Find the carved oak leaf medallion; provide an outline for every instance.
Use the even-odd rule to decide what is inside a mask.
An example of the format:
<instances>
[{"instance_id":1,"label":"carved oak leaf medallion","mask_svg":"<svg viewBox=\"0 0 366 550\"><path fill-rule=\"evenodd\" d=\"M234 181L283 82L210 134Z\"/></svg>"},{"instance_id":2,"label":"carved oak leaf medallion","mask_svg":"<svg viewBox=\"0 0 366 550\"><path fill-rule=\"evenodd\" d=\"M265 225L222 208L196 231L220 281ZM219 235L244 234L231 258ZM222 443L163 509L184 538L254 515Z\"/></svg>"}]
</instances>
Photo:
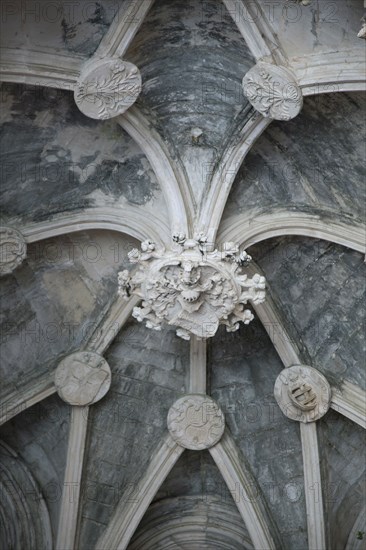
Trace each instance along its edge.
<instances>
[{"instance_id":1,"label":"carved oak leaf medallion","mask_svg":"<svg viewBox=\"0 0 366 550\"><path fill-rule=\"evenodd\" d=\"M242 81L244 93L254 108L262 114L263 116L278 120L289 120L297 116L301 110L303 103L302 92L290 70L284 67L263 62L259 62L247 72Z\"/></svg>"},{"instance_id":2,"label":"carved oak leaf medallion","mask_svg":"<svg viewBox=\"0 0 366 550\"><path fill-rule=\"evenodd\" d=\"M86 115L95 119L107 119L115 117L125 112L136 100L141 91L141 76L137 67L131 63L122 60L118 58L107 58L89 63L82 72L74 90L74 95L75 101L81 111Z\"/></svg>"}]
</instances>

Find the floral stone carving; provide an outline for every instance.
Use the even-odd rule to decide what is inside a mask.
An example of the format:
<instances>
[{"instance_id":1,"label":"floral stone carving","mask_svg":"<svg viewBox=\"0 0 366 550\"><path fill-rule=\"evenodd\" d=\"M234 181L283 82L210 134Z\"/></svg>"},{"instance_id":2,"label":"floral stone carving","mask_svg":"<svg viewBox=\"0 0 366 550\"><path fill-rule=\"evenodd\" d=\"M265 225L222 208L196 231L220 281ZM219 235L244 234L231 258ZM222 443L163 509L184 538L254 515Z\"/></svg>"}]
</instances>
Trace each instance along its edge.
<instances>
[{"instance_id":1,"label":"floral stone carving","mask_svg":"<svg viewBox=\"0 0 366 550\"><path fill-rule=\"evenodd\" d=\"M263 62L259 62L247 72L242 81L244 93L255 109L260 112L263 116L278 120L289 120L297 116L302 108L303 102L302 92L290 70L284 67Z\"/></svg>"},{"instance_id":2,"label":"floral stone carving","mask_svg":"<svg viewBox=\"0 0 366 550\"><path fill-rule=\"evenodd\" d=\"M134 307L133 316L140 322L145 321L148 328L160 330L163 323L177 326L177 335L188 340L193 333L199 338L208 338L214 336L220 324L224 324L229 332L238 330L240 321L247 325L254 317L252 312L243 305L248 303L259 304L265 300L265 278L257 274L250 278L242 271L252 258L244 251L240 252L238 246L233 243L225 243L222 250L208 251L207 239L202 235L195 239L188 239L183 235L174 235L172 250L157 249L152 241L142 242L141 251L134 249L129 253L130 262L138 264L138 270L131 275L127 270L120 272L118 278L119 286L118 293L126 299L132 294L143 298L142 307Z\"/></svg>"},{"instance_id":3,"label":"floral stone carving","mask_svg":"<svg viewBox=\"0 0 366 550\"><path fill-rule=\"evenodd\" d=\"M110 368L105 359L96 353L92 352L83 351L74 353L64 358L58 366L55 372L54 382L59 395L63 400L71 405L83 406L90 405L98 401L108 392L111 382L111 373Z\"/></svg>"},{"instance_id":4,"label":"floral stone carving","mask_svg":"<svg viewBox=\"0 0 366 550\"><path fill-rule=\"evenodd\" d=\"M315 421L325 415L329 408L331 397L331 388L326 378L319 371L309 366L297 365L283 370L277 378L275 383L274 394L278 404L282 411L288 418L306 423Z\"/></svg>"},{"instance_id":5,"label":"floral stone carving","mask_svg":"<svg viewBox=\"0 0 366 550\"><path fill-rule=\"evenodd\" d=\"M141 91L141 76L137 67L131 63L122 60L118 58L108 58L96 61L93 61L86 65L79 78L74 91L74 95L75 101L81 111L86 115L95 119L107 119L118 116L127 110L136 100Z\"/></svg>"},{"instance_id":6,"label":"floral stone carving","mask_svg":"<svg viewBox=\"0 0 366 550\"><path fill-rule=\"evenodd\" d=\"M24 238L20 232L10 227L0 227L0 275L4 275L12 273L16 267L17 267L22 263L26 256L27 248Z\"/></svg>"},{"instance_id":7,"label":"floral stone carving","mask_svg":"<svg viewBox=\"0 0 366 550\"><path fill-rule=\"evenodd\" d=\"M206 395L196 394L189 394L179 399L173 404L168 413L167 423L169 431L172 437L178 444L187 449L194 450L200 450L207 449L219 442L223 434L225 427L225 422L224 415L219 406L213 399Z\"/></svg>"}]
</instances>

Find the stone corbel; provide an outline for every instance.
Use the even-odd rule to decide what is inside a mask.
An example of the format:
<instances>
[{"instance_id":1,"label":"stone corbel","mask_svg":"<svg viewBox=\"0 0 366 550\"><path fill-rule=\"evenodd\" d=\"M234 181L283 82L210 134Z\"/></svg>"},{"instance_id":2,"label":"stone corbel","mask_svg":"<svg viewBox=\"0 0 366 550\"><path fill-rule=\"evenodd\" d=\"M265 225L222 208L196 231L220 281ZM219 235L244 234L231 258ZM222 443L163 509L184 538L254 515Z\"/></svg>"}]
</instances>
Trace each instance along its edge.
<instances>
[{"instance_id":1,"label":"stone corbel","mask_svg":"<svg viewBox=\"0 0 366 550\"><path fill-rule=\"evenodd\" d=\"M74 93L75 102L83 114L94 119L104 120L118 116L122 114L135 102L141 91L142 84L140 70L133 64L123 60L118 57L108 57L101 59L93 59L87 62L82 69L79 77L75 86Z\"/></svg>"},{"instance_id":2,"label":"stone corbel","mask_svg":"<svg viewBox=\"0 0 366 550\"><path fill-rule=\"evenodd\" d=\"M249 70L244 77L242 82L244 94L248 99L252 106L265 117L277 120L289 120L297 116L302 109L303 101L302 91L293 73L287 67L276 65L262 61L259 61L256 65Z\"/></svg>"},{"instance_id":3,"label":"stone corbel","mask_svg":"<svg viewBox=\"0 0 366 550\"><path fill-rule=\"evenodd\" d=\"M22 263L26 256L27 252L27 246L23 235L16 229L9 227L0 227L0 276L6 275L11 273Z\"/></svg>"}]
</instances>

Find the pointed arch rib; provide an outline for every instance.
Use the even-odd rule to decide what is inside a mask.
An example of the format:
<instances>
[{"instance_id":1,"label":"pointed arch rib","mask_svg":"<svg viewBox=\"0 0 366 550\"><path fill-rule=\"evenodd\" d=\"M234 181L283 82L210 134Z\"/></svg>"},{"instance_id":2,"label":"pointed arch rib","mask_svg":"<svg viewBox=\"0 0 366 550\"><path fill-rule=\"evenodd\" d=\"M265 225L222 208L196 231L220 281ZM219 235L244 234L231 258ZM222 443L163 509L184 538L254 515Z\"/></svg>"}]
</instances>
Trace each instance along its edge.
<instances>
[{"instance_id":1,"label":"pointed arch rib","mask_svg":"<svg viewBox=\"0 0 366 550\"><path fill-rule=\"evenodd\" d=\"M254 143L272 121L265 117L254 111L250 118L238 132L239 136L239 141L228 146L213 176L211 183L209 192L200 214L198 224L198 231L207 234L209 242L215 242L217 233L224 209L234 180L242 162Z\"/></svg>"},{"instance_id":2,"label":"pointed arch rib","mask_svg":"<svg viewBox=\"0 0 366 550\"><path fill-rule=\"evenodd\" d=\"M323 219L319 216L301 212L294 212L290 210L280 210L267 214L259 214L253 213L229 218L222 223L218 238L219 242L232 241L238 243L245 248L273 237L289 235L296 235L317 238L336 243L362 253L366 251L365 234L365 226L360 224L347 224Z\"/></svg>"},{"instance_id":3,"label":"pointed arch rib","mask_svg":"<svg viewBox=\"0 0 366 550\"><path fill-rule=\"evenodd\" d=\"M257 487L252 476L245 466L239 455L238 449L227 428L220 442L209 449L211 455L219 469L231 493L234 494L234 499L251 538L253 545L256 550L276 550L277 546L271 533L273 522L261 504Z\"/></svg>"},{"instance_id":4,"label":"pointed arch rib","mask_svg":"<svg viewBox=\"0 0 366 550\"><path fill-rule=\"evenodd\" d=\"M118 298L89 336L85 344L81 349L93 351L100 354L103 354L115 338L132 313L133 308L139 301L139 297L131 297L127 302L121 298ZM23 387L3 397L0 410L0 425L8 421L15 416L48 397L56 392L56 390L53 379L53 371L51 370L39 378L27 384Z\"/></svg>"},{"instance_id":5,"label":"pointed arch rib","mask_svg":"<svg viewBox=\"0 0 366 550\"><path fill-rule=\"evenodd\" d=\"M159 218L151 213L142 211L138 208L131 207L125 208L100 207L87 209L83 211L73 213L67 212L59 214L53 218L44 222L30 223L19 228L28 243L36 242L40 240L84 230L101 229L116 231L126 234L141 241L148 239L152 239L158 244L163 244L169 235L169 226Z\"/></svg>"},{"instance_id":6,"label":"pointed arch rib","mask_svg":"<svg viewBox=\"0 0 366 550\"><path fill-rule=\"evenodd\" d=\"M174 442L170 434L166 434L160 443L158 448L151 460L147 469L135 488L132 494L129 488L127 497L122 495L113 517L106 530L96 544L97 550L124 550L127 546L147 509L161 485L181 455L184 449Z\"/></svg>"},{"instance_id":7,"label":"pointed arch rib","mask_svg":"<svg viewBox=\"0 0 366 550\"><path fill-rule=\"evenodd\" d=\"M148 159L153 169L164 194L170 218L170 227L172 232L178 231L189 234L189 222L193 215L194 208L193 201L189 185L186 179L184 171L178 161L173 161L164 142L157 132L153 129L149 122L141 113L136 106L133 106L117 119L120 124L124 129L137 143Z\"/></svg>"}]
</instances>

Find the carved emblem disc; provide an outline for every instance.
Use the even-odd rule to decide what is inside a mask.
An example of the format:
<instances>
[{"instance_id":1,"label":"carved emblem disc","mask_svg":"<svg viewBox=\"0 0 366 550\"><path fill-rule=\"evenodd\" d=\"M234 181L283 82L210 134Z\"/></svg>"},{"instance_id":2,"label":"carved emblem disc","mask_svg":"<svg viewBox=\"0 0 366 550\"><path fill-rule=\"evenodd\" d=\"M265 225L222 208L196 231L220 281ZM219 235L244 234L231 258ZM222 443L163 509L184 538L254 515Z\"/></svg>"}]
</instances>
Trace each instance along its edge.
<instances>
[{"instance_id":1,"label":"carved emblem disc","mask_svg":"<svg viewBox=\"0 0 366 550\"><path fill-rule=\"evenodd\" d=\"M198 394L189 394L177 400L172 406L169 411L167 420L169 432L175 441L184 448L192 450L200 450L207 449L218 443L222 436L225 428L225 424L224 415L219 406L213 399L206 395Z\"/></svg>"},{"instance_id":2,"label":"carved emblem disc","mask_svg":"<svg viewBox=\"0 0 366 550\"><path fill-rule=\"evenodd\" d=\"M21 264L26 256L26 251L27 249L25 241L21 233L13 228L3 227L0 230L0 275L4 275L12 273L16 267Z\"/></svg>"},{"instance_id":3,"label":"carved emblem disc","mask_svg":"<svg viewBox=\"0 0 366 550\"><path fill-rule=\"evenodd\" d=\"M55 372L54 382L59 395L63 400L71 405L83 406L90 405L98 401L108 392L111 382L111 373L110 368L105 359L96 353L84 351L74 353L68 356L61 361Z\"/></svg>"},{"instance_id":4,"label":"carved emblem disc","mask_svg":"<svg viewBox=\"0 0 366 550\"><path fill-rule=\"evenodd\" d=\"M278 404L282 411L288 418L306 423L315 421L322 417L328 410L330 405L331 393L330 385L324 376L318 371L312 367L301 365L297 365L292 367L284 369L277 378L275 383L274 394Z\"/></svg>"},{"instance_id":5,"label":"carved emblem disc","mask_svg":"<svg viewBox=\"0 0 366 550\"><path fill-rule=\"evenodd\" d=\"M81 74L74 91L74 95L75 101L79 108L85 115L95 119L107 119L115 117L126 111L136 100L141 91L141 76L137 67L131 63L122 60L118 58L108 58L96 61L93 61L85 67Z\"/></svg>"},{"instance_id":6,"label":"carved emblem disc","mask_svg":"<svg viewBox=\"0 0 366 550\"><path fill-rule=\"evenodd\" d=\"M259 62L247 72L242 81L244 94L256 110L260 112L263 116L279 120L289 120L297 116L302 108L303 102L302 92L290 70L284 67L263 62Z\"/></svg>"}]
</instances>

